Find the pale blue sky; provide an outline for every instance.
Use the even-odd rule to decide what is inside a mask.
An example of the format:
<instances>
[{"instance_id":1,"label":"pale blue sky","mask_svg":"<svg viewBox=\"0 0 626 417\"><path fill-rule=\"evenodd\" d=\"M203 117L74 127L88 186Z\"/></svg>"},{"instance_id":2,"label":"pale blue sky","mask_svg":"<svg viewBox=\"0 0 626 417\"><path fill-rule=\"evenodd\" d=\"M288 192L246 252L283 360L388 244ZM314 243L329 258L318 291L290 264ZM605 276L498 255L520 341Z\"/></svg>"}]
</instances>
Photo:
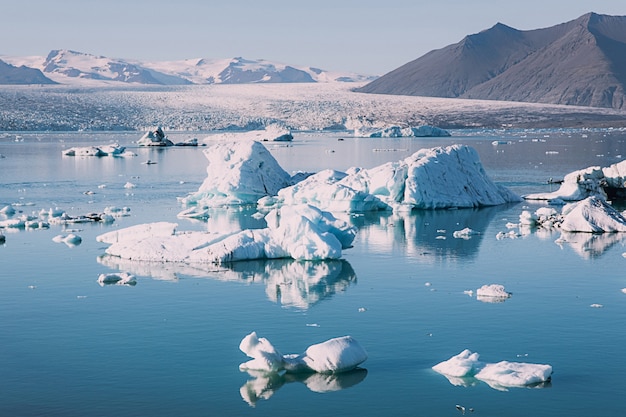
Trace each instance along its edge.
<instances>
[{"instance_id":1,"label":"pale blue sky","mask_svg":"<svg viewBox=\"0 0 626 417\"><path fill-rule=\"evenodd\" d=\"M290 0L110 0L104 1L82 0L16 0L3 2L0 8L0 55L47 55L51 49L68 49L116 58L134 58L144 60L173 60L189 58L228 58L240 56L250 59L265 59L293 65L313 66L329 70L348 71L370 74L383 74L430 51L459 41L466 35L478 32L500 22L522 30L541 28L572 20L590 11L613 15L626 15L626 2L622 0L522 0L513 2L505 0L323 0L310 1Z\"/></svg>"}]
</instances>

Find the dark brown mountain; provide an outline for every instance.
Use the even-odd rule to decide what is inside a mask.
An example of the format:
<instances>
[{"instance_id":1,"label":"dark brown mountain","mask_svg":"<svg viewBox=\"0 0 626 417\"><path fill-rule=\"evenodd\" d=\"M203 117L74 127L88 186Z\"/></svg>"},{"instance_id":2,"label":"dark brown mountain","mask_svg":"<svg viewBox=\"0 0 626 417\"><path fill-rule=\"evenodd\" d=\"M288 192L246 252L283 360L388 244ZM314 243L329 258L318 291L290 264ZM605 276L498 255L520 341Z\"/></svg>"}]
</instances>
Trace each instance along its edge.
<instances>
[{"instance_id":1,"label":"dark brown mountain","mask_svg":"<svg viewBox=\"0 0 626 417\"><path fill-rule=\"evenodd\" d=\"M626 109L626 16L612 16L589 13L575 20L548 28L526 31L521 31L499 23L489 29L466 37L460 42L429 53L394 70L357 90L369 93L500 100L577 105Z\"/></svg>"}]
</instances>

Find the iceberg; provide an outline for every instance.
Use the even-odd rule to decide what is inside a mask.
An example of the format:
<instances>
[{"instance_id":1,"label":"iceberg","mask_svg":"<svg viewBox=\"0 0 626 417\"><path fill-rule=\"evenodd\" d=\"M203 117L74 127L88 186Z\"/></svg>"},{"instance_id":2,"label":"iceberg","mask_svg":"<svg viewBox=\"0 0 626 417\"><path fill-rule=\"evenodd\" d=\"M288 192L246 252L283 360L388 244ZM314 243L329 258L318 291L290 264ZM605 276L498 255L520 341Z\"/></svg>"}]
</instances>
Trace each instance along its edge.
<instances>
[{"instance_id":1,"label":"iceberg","mask_svg":"<svg viewBox=\"0 0 626 417\"><path fill-rule=\"evenodd\" d=\"M288 207L272 211L266 215L267 228L220 232L204 232L198 231L176 232L177 224L164 222L140 225L103 234L97 237L98 241L111 244L106 250L107 254L127 259L145 261L177 262L195 264L219 264L236 261L258 259L290 258L301 260L340 259L342 250L349 247L356 235L356 228L328 213L311 206L301 205Z\"/></svg>"},{"instance_id":2,"label":"iceberg","mask_svg":"<svg viewBox=\"0 0 626 417\"><path fill-rule=\"evenodd\" d=\"M159 147L174 146L173 142L169 140L163 131L161 126L159 126L154 129L146 132L137 142L137 145L142 146L155 146Z\"/></svg>"},{"instance_id":3,"label":"iceberg","mask_svg":"<svg viewBox=\"0 0 626 417\"><path fill-rule=\"evenodd\" d=\"M281 189L275 198L266 198L259 201L260 208L268 208L274 205L311 204L328 211L354 212L376 210L408 211L418 209L468 208L497 205L521 201L521 198L507 189L492 182L486 174L475 149L462 145L454 145L420 150L404 160L385 164L369 169L352 168L345 173L329 170L315 174L294 185Z\"/></svg>"},{"instance_id":4,"label":"iceberg","mask_svg":"<svg viewBox=\"0 0 626 417\"><path fill-rule=\"evenodd\" d=\"M476 294L477 300L491 303L502 302L511 296L511 293L506 291L504 286L500 284L491 284L487 285L484 285L476 290Z\"/></svg>"},{"instance_id":5,"label":"iceberg","mask_svg":"<svg viewBox=\"0 0 626 417\"><path fill-rule=\"evenodd\" d=\"M260 197L276 195L280 189L292 184L290 175L280 167L278 163L266 148L260 142L248 140L234 143L228 142L216 144L202 151L208 160L207 177L196 192L180 199L184 206L194 205L202 208L235 205L255 204Z\"/></svg>"},{"instance_id":6,"label":"iceberg","mask_svg":"<svg viewBox=\"0 0 626 417\"><path fill-rule=\"evenodd\" d=\"M624 198L626 195L626 160L617 163L604 168L597 166L590 167L572 172L566 175L559 189L553 192L529 194L523 197L528 200L554 200L575 201L582 200L591 196L606 199L610 197Z\"/></svg>"},{"instance_id":7,"label":"iceberg","mask_svg":"<svg viewBox=\"0 0 626 417\"><path fill-rule=\"evenodd\" d=\"M270 373L285 371L289 373L304 373L308 372L327 373L341 373L353 370L367 359L367 352L352 336L345 336L331 339L321 343L309 346L303 354L282 355L266 338L259 338L254 331L243 338L239 346L240 350L253 359L241 364L238 368L242 371L259 371Z\"/></svg>"},{"instance_id":8,"label":"iceberg","mask_svg":"<svg viewBox=\"0 0 626 417\"><path fill-rule=\"evenodd\" d=\"M360 137L367 137L374 138L389 137L393 138L400 137L448 137L452 135L447 130L432 126L426 125L415 127L408 127L392 126L372 132L365 132L359 129L355 129L355 136Z\"/></svg>"},{"instance_id":9,"label":"iceberg","mask_svg":"<svg viewBox=\"0 0 626 417\"><path fill-rule=\"evenodd\" d=\"M474 379L485 382L494 389L503 390L514 387L533 387L551 381L551 376L553 372L552 366L545 364L538 364L502 361L495 363L485 363L479 361L479 354L466 349L457 355L432 367L437 372L447 377L452 384L466 386L471 385Z\"/></svg>"}]
</instances>

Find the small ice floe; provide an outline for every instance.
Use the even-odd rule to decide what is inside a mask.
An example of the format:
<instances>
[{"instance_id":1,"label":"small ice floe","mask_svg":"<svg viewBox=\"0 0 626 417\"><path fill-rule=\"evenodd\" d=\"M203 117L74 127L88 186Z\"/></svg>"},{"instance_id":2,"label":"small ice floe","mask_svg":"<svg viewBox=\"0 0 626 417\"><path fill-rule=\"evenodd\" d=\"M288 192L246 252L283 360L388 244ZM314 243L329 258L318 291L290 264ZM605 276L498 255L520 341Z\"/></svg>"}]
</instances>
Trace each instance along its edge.
<instances>
[{"instance_id":1,"label":"small ice floe","mask_svg":"<svg viewBox=\"0 0 626 417\"><path fill-rule=\"evenodd\" d=\"M518 232L514 230L509 230L511 231L505 232L499 231L496 235L496 239L498 240L502 240L507 238L511 239L515 239L521 236Z\"/></svg>"},{"instance_id":2,"label":"small ice floe","mask_svg":"<svg viewBox=\"0 0 626 417\"><path fill-rule=\"evenodd\" d=\"M65 243L67 246L72 247L79 245L82 243L82 238L74 233L69 233L71 234L63 235L59 235L55 236L52 240L57 243Z\"/></svg>"},{"instance_id":3,"label":"small ice floe","mask_svg":"<svg viewBox=\"0 0 626 417\"><path fill-rule=\"evenodd\" d=\"M626 288L622 288L621 291L622 293L626 294Z\"/></svg>"},{"instance_id":4,"label":"small ice floe","mask_svg":"<svg viewBox=\"0 0 626 417\"><path fill-rule=\"evenodd\" d=\"M141 163L147 165L157 164L157 162L155 161L153 161L149 159Z\"/></svg>"},{"instance_id":5,"label":"small ice floe","mask_svg":"<svg viewBox=\"0 0 626 417\"><path fill-rule=\"evenodd\" d=\"M472 290L464 290L463 293L468 296L473 297L474 293L474 291Z\"/></svg>"},{"instance_id":6,"label":"small ice floe","mask_svg":"<svg viewBox=\"0 0 626 417\"><path fill-rule=\"evenodd\" d=\"M462 386L470 386L477 380L483 381L493 388L504 391L514 387L540 387L551 380L551 376L553 372L552 366L545 364L538 364L503 361L495 363L479 362L479 354L466 349L459 354L432 367L437 372L445 376L453 385Z\"/></svg>"},{"instance_id":7,"label":"small ice floe","mask_svg":"<svg viewBox=\"0 0 626 417\"><path fill-rule=\"evenodd\" d=\"M363 307L359 307L361 308L358 308L358 312L363 313L361 312L366 312L367 310L367 309Z\"/></svg>"},{"instance_id":8,"label":"small ice floe","mask_svg":"<svg viewBox=\"0 0 626 417\"><path fill-rule=\"evenodd\" d=\"M97 281L101 286L110 285L119 285L132 286L136 285L136 279L134 275L124 272L120 273L116 273L100 274Z\"/></svg>"},{"instance_id":9,"label":"small ice floe","mask_svg":"<svg viewBox=\"0 0 626 417\"><path fill-rule=\"evenodd\" d=\"M253 218L259 220L265 217L265 214L258 212L256 212L250 216Z\"/></svg>"},{"instance_id":10,"label":"small ice floe","mask_svg":"<svg viewBox=\"0 0 626 417\"><path fill-rule=\"evenodd\" d=\"M94 157L113 156L118 157L135 156L134 153L126 151L126 149L118 144L110 144L110 145L78 147L73 147L62 151L62 156L85 157Z\"/></svg>"},{"instance_id":11,"label":"small ice floe","mask_svg":"<svg viewBox=\"0 0 626 417\"><path fill-rule=\"evenodd\" d=\"M489 285L484 285L476 290L476 297L479 301L491 303L495 303L502 302L509 298L512 294L506 291L503 285L499 284L491 284Z\"/></svg>"},{"instance_id":12,"label":"small ice floe","mask_svg":"<svg viewBox=\"0 0 626 417\"><path fill-rule=\"evenodd\" d=\"M364 348L351 336L345 336L331 339L321 343L309 346L303 354L295 354L283 355L265 338L259 338L255 331L243 338L239 346L240 350L253 359L247 362L240 364L239 369L243 371L251 371L301 373L311 372L326 373L338 373L350 371L356 368L367 359L367 354Z\"/></svg>"},{"instance_id":13,"label":"small ice floe","mask_svg":"<svg viewBox=\"0 0 626 417\"><path fill-rule=\"evenodd\" d=\"M197 147L198 145L198 139L196 138L190 138L183 141L175 143L175 146L186 147Z\"/></svg>"},{"instance_id":14,"label":"small ice floe","mask_svg":"<svg viewBox=\"0 0 626 417\"><path fill-rule=\"evenodd\" d=\"M131 189L136 188L136 185L134 183L128 182L124 185L125 190L126 189Z\"/></svg>"},{"instance_id":15,"label":"small ice floe","mask_svg":"<svg viewBox=\"0 0 626 417\"><path fill-rule=\"evenodd\" d=\"M453 233L453 237L456 238L469 239L474 235L478 235L481 233L476 231L475 231L468 227L458 231L454 231Z\"/></svg>"},{"instance_id":16,"label":"small ice floe","mask_svg":"<svg viewBox=\"0 0 626 417\"><path fill-rule=\"evenodd\" d=\"M123 217L130 216L130 211L132 210L128 207L123 207L109 206L104 208L104 214L106 214L115 217Z\"/></svg>"},{"instance_id":17,"label":"small ice floe","mask_svg":"<svg viewBox=\"0 0 626 417\"><path fill-rule=\"evenodd\" d=\"M601 308L605 307L601 304L594 303L589 306L592 308Z\"/></svg>"}]
</instances>

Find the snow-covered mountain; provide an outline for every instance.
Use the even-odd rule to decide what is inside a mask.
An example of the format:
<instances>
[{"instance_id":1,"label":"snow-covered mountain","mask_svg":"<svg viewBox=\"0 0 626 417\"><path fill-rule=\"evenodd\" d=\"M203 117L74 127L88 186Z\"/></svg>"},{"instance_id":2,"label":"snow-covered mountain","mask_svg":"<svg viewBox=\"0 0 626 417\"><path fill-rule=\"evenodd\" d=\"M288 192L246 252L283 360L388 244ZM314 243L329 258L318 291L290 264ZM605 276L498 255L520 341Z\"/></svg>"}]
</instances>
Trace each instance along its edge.
<instances>
[{"instance_id":1,"label":"snow-covered mountain","mask_svg":"<svg viewBox=\"0 0 626 417\"><path fill-rule=\"evenodd\" d=\"M0 60L0 84L54 84L54 81L51 80L43 75L41 71L36 69L25 66L15 66Z\"/></svg>"},{"instance_id":2,"label":"snow-covered mountain","mask_svg":"<svg viewBox=\"0 0 626 417\"><path fill-rule=\"evenodd\" d=\"M250 60L239 57L228 59L214 59L202 58L173 61L155 61L149 62L127 59L116 59L68 50L52 50L47 57L0 57L4 61L13 65L24 66L40 70L48 78L62 84L87 84L91 85L119 83L166 85L271 83L357 82L370 81L376 77L350 73L332 72L310 67L293 66L262 60Z\"/></svg>"}]
</instances>

